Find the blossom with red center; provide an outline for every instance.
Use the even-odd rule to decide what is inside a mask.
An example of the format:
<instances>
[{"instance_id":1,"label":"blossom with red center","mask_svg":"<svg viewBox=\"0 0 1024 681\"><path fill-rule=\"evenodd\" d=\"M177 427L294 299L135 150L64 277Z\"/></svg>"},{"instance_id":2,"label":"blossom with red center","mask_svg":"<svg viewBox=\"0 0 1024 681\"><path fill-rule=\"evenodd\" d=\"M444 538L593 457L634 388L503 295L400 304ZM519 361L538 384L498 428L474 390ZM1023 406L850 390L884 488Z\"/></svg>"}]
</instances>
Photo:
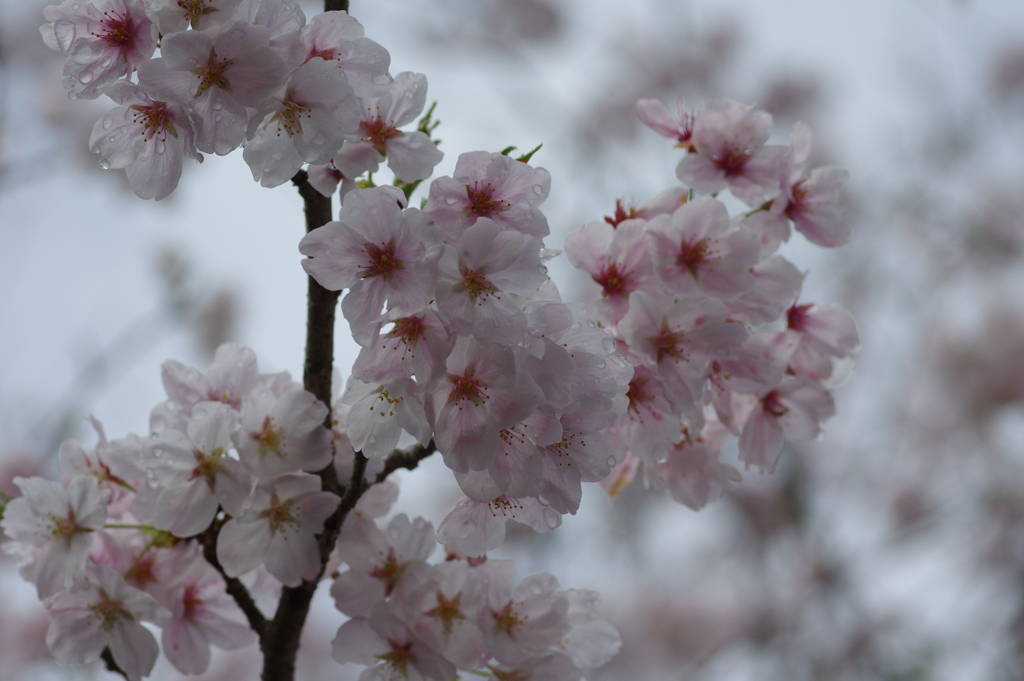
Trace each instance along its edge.
<instances>
[{"instance_id":1,"label":"blossom with red center","mask_svg":"<svg viewBox=\"0 0 1024 681\"><path fill-rule=\"evenodd\" d=\"M434 430L434 440L447 466L458 472L487 469L501 448L501 430L512 426L529 416L545 399L532 383L524 385L523 377L517 370L513 350L495 343L481 344L467 337L461 337L447 360L448 372L427 399L427 413Z\"/></svg>"},{"instance_id":2,"label":"blossom with red center","mask_svg":"<svg viewBox=\"0 0 1024 681\"><path fill-rule=\"evenodd\" d=\"M482 218L490 218L502 230L512 230L541 239L549 234L548 222L538 206L547 198L550 188L550 176L546 170L532 167L528 164L500 154L484 152L473 152L460 155L453 176L437 178L431 184L429 198L423 210L440 224L448 241L456 241L465 230Z\"/></svg>"},{"instance_id":3,"label":"blossom with red center","mask_svg":"<svg viewBox=\"0 0 1024 681\"><path fill-rule=\"evenodd\" d=\"M223 26L219 32L211 36L202 31L186 31L165 35L161 42L161 58L149 60L139 67L139 83L162 100L181 104L188 109L196 129L196 146L201 151L225 156L240 145L247 135L249 123L249 108L259 109L284 83L290 71L278 54L269 46L270 38L266 28L235 20Z\"/></svg>"},{"instance_id":4,"label":"blossom with red center","mask_svg":"<svg viewBox=\"0 0 1024 681\"><path fill-rule=\"evenodd\" d=\"M593 222L585 224L567 236L565 242L566 255L574 266L587 272L601 288L601 297L597 305L602 321L615 325L627 313L630 293L657 284L653 272L644 220L637 219L623 221L615 227L605 222Z\"/></svg>"},{"instance_id":5,"label":"blossom with red center","mask_svg":"<svg viewBox=\"0 0 1024 681\"><path fill-rule=\"evenodd\" d=\"M347 133L354 132L359 121L356 97L343 72L321 59L313 59L293 70L282 88L259 109L249 122L248 136L243 155L253 174L253 178L266 187L278 186L289 180L305 163L326 164L340 149Z\"/></svg>"},{"instance_id":6,"label":"blossom with red center","mask_svg":"<svg viewBox=\"0 0 1024 681\"><path fill-rule=\"evenodd\" d=\"M695 116L686 111L684 98L680 97L677 101L677 113L674 117L663 102L653 99L642 99L637 102L636 108L637 114L641 121L660 135L677 141L676 147L687 149L690 153L694 151L692 139Z\"/></svg>"},{"instance_id":7,"label":"blossom with red center","mask_svg":"<svg viewBox=\"0 0 1024 681\"><path fill-rule=\"evenodd\" d=\"M331 463L331 432L323 425L329 409L311 393L298 387L277 395L267 387L259 387L248 393L241 406L240 427L232 433L232 439L237 448L241 460L258 477L267 478L293 471L317 471Z\"/></svg>"},{"instance_id":8,"label":"blossom with red center","mask_svg":"<svg viewBox=\"0 0 1024 681\"><path fill-rule=\"evenodd\" d=\"M436 241L426 224L427 220L417 209L403 209L406 197L396 188L381 187L353 191L347 196L338 220L306 234L299 245L300 252L310 257L302 262L304 269L323 286L330 290L351 289L342 301L342 312L352 328L354 338L364 346L372 342L385 306L399 314L417 313L427 306L434 276L433 259L440 255L440 249L427 249Z\"/></svg>"},{"instance_id":9,"label":"blossom with red center","mask_svg":"<svg viewBox=\"0 0 1024 681\"><path fill-rule=\"evenodd\" d=\"M98 97L103 87L132 72L151 57L155 51L158 35L156 26L147 15L141 0L67 0L59 6L52 5L43 10L47 23L39 28L44 41L50 48L69 55L64 67L64 85L72 99L93 99Z\"/></svg>"},{"instance_id":10,"label":"blossom with red center","mask_svg":"<svg viewBox=\"0 0 1024 681\"><path fill-rule=\"evenodd\" d=\"M670 215L660 216L651 220L647 229L651 259L658 279L670 290L677 294L686 294L700 291L725 299L733 298L752 288L756 280L751 271L760 256L760 239L750 230L732 227L725 204L711 198L701 198L686 203Z\"/></svg>"},{"instance_id":11,"label":"blossom with red center","mask_svg":"<svg viewBox=\"0 0 1024 681\"><path fill-rule=\"evenodd\" d=\"M310 19L301 31L299 39L305 50L305 62L319 57L344 72L349 82L359 97L378 97L386 93L393 81L389 73L390 55L387 50L375 42L364 37L364 27L346 12L332 11L318 14Z\"/></svg>"},{"instance_id":12,"label":"blossom with red center","mask_svg":"<svg viewBox=\"0 0 1024 681\"><path fill-rule=\"evenodd\" d=\"M352 368L352 376L366 382L388 383L399 378L415 376L418 385L427 390L432 389L445 372L445 361L454 341L437 314L429 309L417 314L394 319L394 327L382 334L378 333L370 344L362 348Z\"/></svg>"},{"instance_id":13,"label":"blossom with red center","mask_svg":"<svg viewBox=\"0 0 1024 681\"><path fill-rule=\"evenodd\" d=\"M380 163L387 159L389 167L398 179L407 182L414 182L425 179L431 175L435 166L442 160L443 154L426 133L418 130L406 132L399 129L414 121L421 113L426 102L427 81L425 75L403 72L396 76L390 90L378 97L365 97L361 99L361 120L358 130L349 134L343 147L333 159L333 163L345 176L355 178L367 172L377 172Z\"/></svg>"},{"instance_id":14,"label":"blossom with red center","mask_svg":"<svg viewBox=\"0 0 1024 681\"><path fill-rule=\"evenodd\" d=\"M779 180L785 147L764 145L771 133L772 121L770 114L730 100L707 99L694 115L692 143L698 153L689 153L680 162L676 172L679 179L698 192L712 194L728 187L736 197L752 206L757 205L779 193Z\"/></svg>"},{"instance_id":15,"label":"blossom with red center","mask_svg":"<svg viewBox=\"0 0 1024 681\"><path fill-rule=\"evenodd\" d=\"M515 231L503 231L490 218L482 218L464 232L458 241L446 246L438 264L438 274L435 294L438 308L447 318L448 327L460 335L471 335L480 340L499 342L510 345L522 340L526 336L527 320L513 295L530 296L547 278L540 268L540 241Z\"/></svg>"},{"instance_id":16,"label":"blossom with red center","mask_svg":"<svg viewBox=\"0 0 1024 681\"><path fill-rule=\"evenodd\" d=\"M763 471L772 472L782 451L785 440L800 441L812 440L819 435L821 422L833 416L835 411L832 395L819 383L802 376L787 376L780 384L761 395L745 423L739 441L740 459L749 466L754 465Z\"/></svg>"}]
</instances>

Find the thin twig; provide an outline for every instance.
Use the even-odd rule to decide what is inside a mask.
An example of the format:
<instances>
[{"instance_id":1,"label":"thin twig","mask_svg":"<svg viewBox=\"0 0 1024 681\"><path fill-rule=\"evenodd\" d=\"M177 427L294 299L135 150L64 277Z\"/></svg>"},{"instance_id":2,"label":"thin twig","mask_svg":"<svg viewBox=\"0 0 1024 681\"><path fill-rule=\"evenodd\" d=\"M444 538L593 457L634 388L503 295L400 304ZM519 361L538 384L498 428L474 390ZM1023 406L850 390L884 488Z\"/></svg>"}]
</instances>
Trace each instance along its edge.
<instances>
[{"instance_id":1,"label":"thin twig","mask_svg":"<svg viewBox=\"0 0 1024 681\"><path fill-rule=\"evenodd\" d=\"M250 626L257 635L261 637L266 627L267 620L244 585L236 578L227 576L218 560L216 553L216 544L221 523L214 521L202 536L202 542L204 557L221 575L225 581L227 593L234 599L247 618Z\"/></svg>"}]
</instances>

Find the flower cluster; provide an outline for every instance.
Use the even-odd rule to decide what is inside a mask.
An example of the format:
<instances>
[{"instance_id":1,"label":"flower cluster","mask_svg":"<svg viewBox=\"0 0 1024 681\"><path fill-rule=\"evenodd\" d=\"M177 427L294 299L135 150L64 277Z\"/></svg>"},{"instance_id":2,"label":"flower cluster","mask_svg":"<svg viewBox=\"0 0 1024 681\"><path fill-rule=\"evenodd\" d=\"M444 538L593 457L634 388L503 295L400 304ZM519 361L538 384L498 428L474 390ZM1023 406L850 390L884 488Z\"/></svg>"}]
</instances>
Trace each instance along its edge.
<instances>
[{"instance_id":1,"label":"flower cluster","mask_svg":"<svg viewBox=\"0 0 1024 681\"><path fill-rule=\"evenodd\" d=\"M385 157L398 177L410 182L427 178L443 155L424 132L398 130L418 116L424 105L427 80L420 74L402 73L393 79L389 73L390 55L383 47L364 37L363 27L345 12L326 12L308 22L299 5L291 0L69 0L45 10L41 31L47 46L67 54L63 82L71 99L93 99L104 93L120 105L103 115L94 127L89 145L103 168L124 168L133 190L143 199L163 199L177 187L185 157L202 161L202 153L226 155L244 143L244 157L256 181L269 188L285 183L306 163L320 165L335 181L374 171ZM154 58L159 36L160 56Z\"/></svg>"},{"instance_id":2,"label":"flower cluster","mask_svg":"<svg viewBox=\"0 0 1024 681\"><path fill-rule=\"evenodd\" d=\"M638 104L640 119L687 151L676 172L684 185L572 232L565 243L568 259L595 281L594 304L566 303L547 274L549 225L540 207L550 192L550 175L523 157L479 151L460 155L452 176L434 179L419 209L408 198L440 161L429 110L415 131L403 131L425 108L426 78L412 73L389 74L390 56L345 12L326 12L308 21L293 0L72 0L46 9L46 44L68 54L64 80L71 99L108 95L121 105L97 121L90 143L104 168L123 168L139 197L161 199L176 188L184 160L240 147L256 182L279 186L308 164L308 184L325 196L342 195L339 218L312 230L299 242L303 269L324 289L343 292L340 309L361 349L344 386L336 375L332 408L284 374L261 374L251 349L223 344L205 374L170 360L162 368L168 399L152 410L149 434L108 441L96 422L100 442L91 452L68 440L59 451L64 483L16 478L24 496L7 504L2 524L51 617L47 642L60 663L88 663L106 651L130 680L150 673L160 648L142 620L162 626L163 652L184 674L206 671L212 645L230 649L248 645L269 629L239 578L305 589L331 573L336 606L347 617L332 645L336 661L367 665L360 679L452 679L461 670L503 681L577 681L618 651L619 634L598 615L594 592L562 589L550 574L534 574L515 586L512 563L486 559L503 541L508 518L547 534L580 508L583 482L601 482L613 496L638 475L696 509L739 482L739 471L722 461L721 441L737 436L741 461L770 472L787 440L812 439L835 409L826 383L859 345L852 319L842 309L799 302L803 275L776 251L794 227L817 245L837 246L850 237L838 200L847 173L834 167L808 169L811 132L798 122L789 147L769 145L770 115L728 100L707 100L694 114L647 99ZM405 443L441 455L465 495L438 525L400 515L379 527L398 491L387 478ZM717 194L726 189L751 209L732 218ZM374 186L371 175L386 161L396 186ZM445 560L427 563L441 543Z\"/></svg>"},{"instance_id":3,"label":"flower cluster","mask_svg":"<svg viewBox=\"0 0 1024 681\"><path fill-rule=\"evenodd\" d=\"M256 637L226 591L224 579L200 551L201 544L211 547L224 574L234 578L260 566L284 585L318 579L323 565L315 537L340 500L335 494L321 490L321 478L310 473L332 465L331 432L323 425L329 409L285 374L259 374L254 352L236 344L221 345L206 375L170 360L163 365L163 380L170 399L153 409L150 434L108 441L98 424L99 444L91 452L68 440L60 448L60 466L66 485L35 478L15 480L24 494L7 505L2 526L24 555L23 577L34 583L52 618L47 642L61 664L94 661L108 645L117 663L133 679L149 673L160 650L140 620L163 625L163 650L170 660L183 673L202 673L210 662L210 643L228 649L249 645Z\"/></svg>"},{"instance_id":4,"label":"flower cluster","mask_svg":"<svg viewBox=\"0 0 1024 681\"><path fill-rule=\"evenodd\" d=\"M336 577L331 591L338 609L352 618L341 626L333 643L334 660L368 666L361 679L423 678L445 681L456 678L456 668L501 681L512 679L582 679L583 669L601 666L617 652L621 642L617 631L596 612L597 593L581 590L560 590L557 580L548 573L532 574L515 586L513 562L468 558L449 553L443 562L430 564L426 561L436 550L433 526L421 518L411 521L404 515L395 516L382 530L368 514L356 513L349 517L337 547L349 568Z\"/></svg>"},{"instance_id":5,"label":"flower cluster","mask_svg":"<svg viewBox=\"0 0 1024 681\"><path fill-rule=\"evenodd\" d=\"M708 99L692 114L680 99L675 117L659 100L641 100L637 107L640 120L687 151L677 168L677 177L691 189L670 188L642 205L627 210L618 202L614 215L580 227L566 238L566 253L572 264L588 273L596 285L593 311L634 370L628 391L628 409L605 431L621 463L604 484L615 495L642 470L648 484L668 488L675 499L696 510L739 482L741 473L721 460L721 442L727 436L738 436L740 461L766 471L773 471L786 440L809 440L820 434L820 423L834 414L833 398L826 386L837 361L853 356L860 345L851 315L838 307L798 302L804 274L776 251L791 235L791 223L814 244L837 247L849 238L849 227L841 217L840 193L847 171L833 167L807 168L812 136L806 124L794 124L791 146L767 145L773 123L770 114L733 101ZM718 193L726 189L752 209L731 218Z\"/></svg>"}]
</instances>

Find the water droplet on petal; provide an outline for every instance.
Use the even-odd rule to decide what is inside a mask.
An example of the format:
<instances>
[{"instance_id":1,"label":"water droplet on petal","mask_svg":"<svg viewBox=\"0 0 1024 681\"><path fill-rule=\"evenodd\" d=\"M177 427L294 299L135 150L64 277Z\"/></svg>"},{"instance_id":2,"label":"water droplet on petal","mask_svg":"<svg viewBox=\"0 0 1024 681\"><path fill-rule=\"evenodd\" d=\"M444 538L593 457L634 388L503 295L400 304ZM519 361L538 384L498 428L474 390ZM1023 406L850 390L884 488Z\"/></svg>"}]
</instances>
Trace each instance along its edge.
<instances>
[{"instance_id":1,"label":"water droplet on petal","mask_svg":"<svg viewBox=\"0 0 1024 681\"><path fill-rule=\"evenodd\" d=\"M212 105L212 109L215 110L220 110L222 109L222 105L219 101L215 101Z\"/></svg>"},{"instance_id":2,"label":"water droplet on petal","mask_svg":"<svg viewBox=\"0 0 1024 681\"><path fill-rule=\"evenodd\" d=\"M445 199L446 204L451 205L453 205L457 203L459 199L457 197L449 195Z\"/></svg>"},{"instance_id":3,"label":"water droplet on petal","mask_svg":"<svg viewBox=\"0 0 1024 681\"><path fill-rule=\"evenodd\" d=\"M586 323L589 328L596 328L596 324L591 320L588 319Z\"/></svg>"},{"instance_id":4,"label":"water droplet on petal","mask_svg":"<svg viewBox=\"0 0 1024 681\"><path fill-rule=\"evenodd\" d=\"M116 137L115 136L111 136L109 139L110 142L114 142L116 141Z\"/></svg>"},{"instance_id":5,"label":"water droplet on petal","mask_svg":"<svg viewBox=\"0 0 1024 681\"><path fill-rule=\"evenodd\" d=\"M317 146L322 146L326 140L323 134L317 133L313 139L313 144Z\"/></svg>"},{"instance_id":6,"label":"water droplet on petal","mask_svg":"<svg viewBox=\"0 0 1024 681\"><path fill-rule=\"evenodd\" d=\"M164 154L166 147L166 143L161 140L156 142L155 148L156 154Z\"/></svg>"},{"instance_id":7,"label":"water droplet on petal","mask_svg":"<svg viewBox=\"0 0 1024 681\"><path fill-rule=\"evenodd\" d=\"M104 130L108 130L112 127L113 123L113 117L108 114L103 117L102 122L102 127Z\"/></svg>"},{"instance_id":8,"label":"water droplet on petal","mask_svg":"<svg viewBox=\"0 0 1024 681\"><path fill-rule=\"evenodd\" d=\"M602 347L604 351L610 354L614 352L616 348L615 341L611 337L605 336L602 340Z\"/></svg>"},{"instance_id":9,"label":"water droplet on petal","mask_svg":"<svg viewBox=\"0 0 1024 681\"><path fill-rule=\"evenodd\" d=\"M534 193L538 195L543 195L544 191L543 187L539 185L534 185L533 188Z\"/></svg>"},{"instance_id":10,"label":"water droplet on petal","mask_svg":"<svg viewBox=\"0 0 1024 681\"><path fill-rule=\"evenodd\" d=\"M548 273L548 269L543 265L538 265L537 270L540 274L545 275L549 274Z\"/></svg>"},{"instance_id":11,"label":"water droplet on petal","mask_svg":"<svg viewBox=\"0 0 1024 681\"><path fill-rule=\"evenodd\" d=\"M69 91L68 94L68 99L73 101L78 99L78 95L77 93L73 91Z\"/></svg>"},{"instance_id":12,"label":"water droplet on petal","mask_svg":"<svg viewBox=\"0 0 1024 681\"><path fill-rule=\"evenodd\" d=\"M80 9L80 5L77 3L76 3L72 5L72 9L77 11L78 10Z\"/></svg>"},{"instance_id":13,"label":"water droplet on petal","mask_svg":"<svg viewBox=\"0 0 1024 681\"><path fill-rule=\"evenodd\" d=\"M608 466L615 466L616 464L616 458L613 456L609 456L609 457L606 462Z\"/></svg>"},{"instance_id":14,"label":"water droplet on petal","mask_svg":"<svg viewBox=\"0 0 1024 681\"><path fill-rule=\"evenodd\" d=\"M84 84L88 84L93 80L93 76L91 72L86 71L80 75L79 80Z\"/></svg>"},{"instance_id":15,"label":"water droplet on petal","mask_svg":"<svg viewBox=\"0 0 1024 681\"><path fill-rule=\"evenodd\" d=\"M102 169L107 170L110 168L110 164L108 160L102 157L99 161L99 165Z\"/></svg>"},{"instance_id":16,"label":"water droplet on petal","mask_svg":"<svg viewBox=\"0 0 1024 681\"><path fill-rule=\"evenodd\" d=\"M227 140L223 139L219 139L214 142L214 150L217 155L225 155L229 153L234 149L234 145L233 145Z\"/></svg>"},{"instance_id":17,"label":"water droplet on petal","mask_svg":"<svg viewBox=\"0 0 1024 681\"><path fill-rule=\"evenodd\" d=\"M214 118L216 122L217 121L221 121L222 119L222 118L221 114L216 114Z\"/></svg>"},{"instance_id":18,"label":"water droplet on petal","mask_svg":"<svg viewBox=\"0 0 1024 681\"><path fill-rule=\"evenodd\" d=\"M231 32L230 37L236 40L240 40L245 37L245 33L240 30L236 30Z\"/></svg>"},{"instance_id":19,"label":"water droplet on petal","mask_svg":"<svg viewBox=\"0 0 1024 681\"><path fill-rule=\"evenodd\" d=\"M582 326L580 322L575 322L569 327L573 330L578 330L582 328Z\"/></svg>"},{"instance_id":20,"label":"water droplet on petal","mask_svg":"<svg viewBox=\"0 0 1024 681\"><path fill-rule=\"evenodd\" d=\"M161 457L163 453L163 452L162 448L158 447L157 447L153 449L153 455L156 457Z\"/></svg>"}]
</instances>

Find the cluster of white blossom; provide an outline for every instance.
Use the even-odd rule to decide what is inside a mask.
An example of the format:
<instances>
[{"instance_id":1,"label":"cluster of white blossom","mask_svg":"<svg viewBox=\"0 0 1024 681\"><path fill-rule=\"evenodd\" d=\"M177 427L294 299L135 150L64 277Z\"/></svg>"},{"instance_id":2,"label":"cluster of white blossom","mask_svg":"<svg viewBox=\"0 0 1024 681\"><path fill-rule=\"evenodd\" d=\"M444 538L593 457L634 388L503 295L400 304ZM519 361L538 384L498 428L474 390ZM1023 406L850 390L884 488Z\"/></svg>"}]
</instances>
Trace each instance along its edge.
<instances>
[{"instance_id":1,"label":"cluster of white blossom","mask_svg":"<svg viewBox=\"0 0 1024 681\"><path fill-rule=\"evenodd\" d=\"M647 203L573 231L566 242L567 257L601 286L596 304L565 303L547 273L549 226L540 206L550 193L549 173L503 153L461 154L452 176L434 179L421 208L410 207L408 197L440 160L428 114L417 131L402 132L425 108L426 80L419 74L388 74L389 56L343 11L306 19L291 0L72 0L45 10L44 40L69 55L64 80L72 100L106 94L122 105L96 123L91 143L103 167L124 168L138 196L160 199L176 188L183 158L227 153L241 145L254 178L269 187L281 185L309 163L309 182L319 192L344 198L338 219L311 230L299 243L303 268L324 289L345 292L340 307L361 350L332 410L285 374L260 374L252 350L224 344L205 374L168 360L162 371L169 399L152 410L149 434L108 441L100 429L95 451L67 441L60 450L64 485L37 478L16 480L24 496L7 505L3 524L52 618L47 642L60 663L90 662L106 650L132 680L149 674L160 650L142 620L162 625L163 652L182 673L200 673L209 665L210 645L231 649L256 640L237 592L255 571L289 588L334 576L332 593L345 621L333 643L334 659L368 666L361 679L455 679L459 668L501 681L577 681L619 649L619 635L597 612L594 592L560 589L553 576L537 573L514 585L512 563L485 559L503 540L507 518L549 533L580 506L583 482L602 482L613 496L642 469L645 479L697 509L739 481L739 472L719 459L722 438L738 435L741 460L770 471L787 439L811 439L835 409L824 383L859 344L853 322L843 310L797 303L803 275L775 251L794 225L816 244L835 247L849 237L838 206L845 170L807 167L811 133L798 123L790 147L768 146L771 116L731 101L709 100L692 115L646 99L637 106L642 120L687 150L676 174L689 188L670 188ZM401 515L378 527L397 491L383 474L404 433L426 453L438 451L466 495L437 527ZM753 209L733 218L714 195L726 188ZM398 186L375 187L368 177L386 159ZM330 517L346 519L335 547L321 542ZM361 496L350 512L323 483ZM442 563L427 563L439 543L446 546Z\"/></svg>"}]
</instances>

